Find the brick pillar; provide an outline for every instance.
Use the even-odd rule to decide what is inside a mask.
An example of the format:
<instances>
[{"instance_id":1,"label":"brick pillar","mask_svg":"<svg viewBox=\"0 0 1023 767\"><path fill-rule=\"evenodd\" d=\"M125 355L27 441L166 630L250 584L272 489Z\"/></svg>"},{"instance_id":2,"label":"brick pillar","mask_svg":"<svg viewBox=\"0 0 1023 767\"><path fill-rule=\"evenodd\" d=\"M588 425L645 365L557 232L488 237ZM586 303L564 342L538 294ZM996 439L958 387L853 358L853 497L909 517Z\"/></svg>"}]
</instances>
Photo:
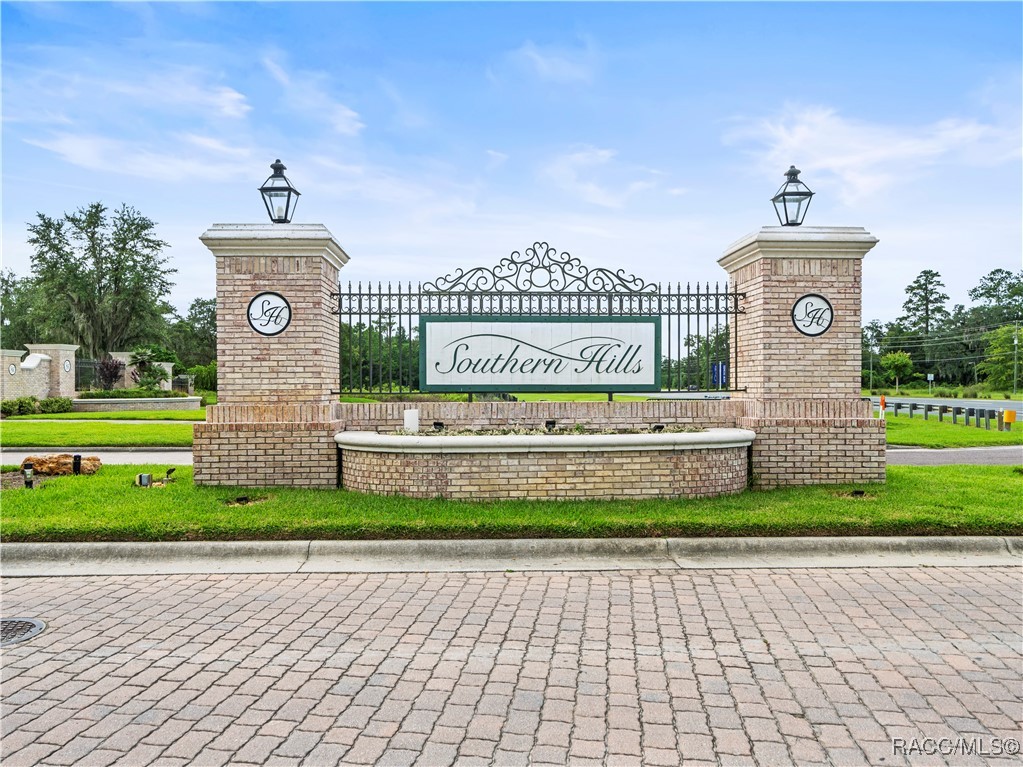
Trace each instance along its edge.
<instances>
[{"instance_id":1,"label":"brick pillar","mask_svg":"<svg viewBox=\"0 0 1023 767\"><path fill-rule=\"evenodd\" d=\"M872 418L871 404L860 397L862 259L878 240L860 227L765 227L730 246L720 261L735 289L746 293L744 314L739 317L734 382L747 390L737 396L738 426L754 430L758 435L753 447L753 479L758 487L849 482L885 481L885 423Z\"/></svg>"},{"instance_id":2,"label":"brick pillar","mask_svg":"<svg viewBox=\"0 0 1023 767\"><path fill-rule=\"evenodd\" d=\"M75 384L75 358L79 345L61 344L25 344L29 352L49 356L50 377L49 397L65 397L72 398L76 395Z\"/></svg>"},{"instance_id":3,"label":"brick pillar","mask_svg":"<svg viewBox=\"0 0 1023 767\"><path fill-rule=\"evenodd\" d=\"M333 313L339 270L349 258L325 226L315 224L264 225L217 224L200 237L216 258L217 290L217 322L218 404L207 409L207 422L194 426L195 483L256 486L279 485L318 487L337 487L338 461L333 436L339 429L339 318Z\"/></svg>"}]
</instances>

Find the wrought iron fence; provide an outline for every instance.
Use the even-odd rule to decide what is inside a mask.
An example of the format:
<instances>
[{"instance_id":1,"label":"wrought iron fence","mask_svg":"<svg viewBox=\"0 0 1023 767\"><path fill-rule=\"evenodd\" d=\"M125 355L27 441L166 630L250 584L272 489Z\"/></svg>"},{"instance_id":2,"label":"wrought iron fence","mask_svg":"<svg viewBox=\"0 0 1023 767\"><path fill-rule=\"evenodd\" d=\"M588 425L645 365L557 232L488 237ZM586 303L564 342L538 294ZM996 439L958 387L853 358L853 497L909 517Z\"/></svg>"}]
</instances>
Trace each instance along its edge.
<instances>
[{"instance_id":1,"label":"wrought iron fence","mask_svg":"<svg viewBox=\"0 0 1023 767\"><path fill-rule=\"evenodd\" d=\"M99 388L100 384L98 376L99 360L77 358L75 361L75 387L76 391L85 391L94 388Z\"/></svg>"},{"instance_id":2,"label":"wrought iron fence","mask_svg":"<svg viewBox=\"0 0 1023 767\"><path fill-rule=\"evenodd\" d=\"M741 391L735 373L735 351L744 294L720 284L661 284L648 282L619 270L588 268L577 258L539 242L522 252L516 251L492 268L474 267L425 283L352 284L335 294L340 333L340 393L348 395L415 392L419 390L419 315L440 315L483 318L490 316L606 316L661 317L661 371L662 391Z\"/></svg>"}]
</instances>

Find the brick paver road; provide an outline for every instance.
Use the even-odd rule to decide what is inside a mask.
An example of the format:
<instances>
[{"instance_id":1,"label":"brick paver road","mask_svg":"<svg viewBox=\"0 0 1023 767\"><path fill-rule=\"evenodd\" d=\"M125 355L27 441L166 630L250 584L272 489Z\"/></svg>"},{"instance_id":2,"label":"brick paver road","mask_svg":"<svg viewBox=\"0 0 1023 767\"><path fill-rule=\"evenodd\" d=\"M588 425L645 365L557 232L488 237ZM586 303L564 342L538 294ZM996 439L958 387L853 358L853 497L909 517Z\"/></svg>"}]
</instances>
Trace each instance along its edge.
<instances>
[{"instance_id":1,"label":"brick paver road","mask_svg":"<svg viewBox=\"0 0 1023 767\"><path fill-rule=\"evenodd\" d=\"M40 637L3 649L3 765L368 764L392 765L649 764L990 764L993 757L893 754L893 738L933 751L944 737L990 751L999 738L1019 737L1021 713L1021 572L1015 568L669 571L538 573L108 577L4 579L3 615L43 618L50 626Z\"/></svg>"}]
</instances>

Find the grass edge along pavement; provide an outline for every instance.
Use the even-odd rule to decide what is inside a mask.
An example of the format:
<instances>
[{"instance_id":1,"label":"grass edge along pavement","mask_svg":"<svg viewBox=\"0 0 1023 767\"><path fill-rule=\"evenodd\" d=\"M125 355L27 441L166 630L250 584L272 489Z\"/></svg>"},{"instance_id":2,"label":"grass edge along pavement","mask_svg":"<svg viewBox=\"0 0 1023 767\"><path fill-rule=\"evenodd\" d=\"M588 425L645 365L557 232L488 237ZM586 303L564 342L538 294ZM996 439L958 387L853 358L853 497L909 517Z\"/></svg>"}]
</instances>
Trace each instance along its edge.
<instances>
[{"instance_id":1,"label":"grass edge along pavement","mask_svg":"<svg viewBox=\"0 0 1023 767\"><path fill-rule=\"evenodd\" d=\"M0 515L2 542L264 540L552 538L889 535L1023 535L1023 515L1019 514L1023 468L999 466L888 467L888 484L818 486L760 491L700 500L469 502L374 496L347 491L274 488L195 487L191 467L178 467L175 482L164 488L137 489L132 483L135 474L146 470L161 478L168 466L106 466L93 476L51 478L35 490L6 489Z\"/></svg>"}]
</instances>

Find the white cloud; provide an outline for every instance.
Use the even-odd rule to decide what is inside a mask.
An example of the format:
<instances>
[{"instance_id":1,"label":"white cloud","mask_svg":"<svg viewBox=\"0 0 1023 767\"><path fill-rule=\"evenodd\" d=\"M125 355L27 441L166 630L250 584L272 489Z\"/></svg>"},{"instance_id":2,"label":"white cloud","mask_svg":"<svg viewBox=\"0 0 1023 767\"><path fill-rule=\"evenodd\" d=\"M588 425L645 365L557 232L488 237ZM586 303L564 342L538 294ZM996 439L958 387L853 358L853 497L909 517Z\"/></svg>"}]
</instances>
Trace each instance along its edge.
<instances>
[{"instance_id":1,"label":"white cloud","mask_svg":"<svg viewBox=\"0 0 1023 767\"><path fill-rule=\"evenodd\" d=\"M613 150L587 146L556 157L541 170L541 176L569 194L591 204L613 209L622 208L632 196L655 186L650 180L624 180L623 175L631 175L638 171L650 175L656 173L648 169L634 168L613 163L617 153ZM594 178L600 173L617 177L615 180L601 184Z\"/></svg>"},{"instance_id":2,"label":"white cloud","mask_svg":"<svg viewBox=\"0 0 1023 767\"><path fill-rule=\"evenodd\" d=\"M835 109L821 106L787 107L784 114L755 120L726 134L725 143L753 145L750 152L764 171L779 172L792 163L802 168L812 168L816 176L827 174L837 181L837 192L845 204L854 205L863 198L901 182L913 179L929 167L946 162L975 166L992 165L1016 159L1020 156L1020 126L1008 127L982 122L978 119L948 118L917 126L896 125L846 118Z\"/></svg>"},{"instance_id":3,"label":"white cloud","mask_svg":"<svg viewBox=\"0 0 1023 767\"><path fill-rule=\"evenodd\" d=\"M493 170L505 164L509 158L508 154L496 150L488 149L486 151L488 159L486 167L487 170Z\"/></svg>"},{"instance_id":4,"label":"white cloud","mask_svg":"<svg viewBox=\"0 0 1023 767\"><path fill-rule=\"evenodd\" d=\"M262 58L263 65L274 80L283 87L283 101L290 111L300 113L303 118L325 121L335 133L345 136L357 136L366 125L356 111L332 97L329 92L329 83L327 75L321 72L299 71L292 76L276 58L276 54L268 54Z\"/></svg>"},{"instance_id":5,"label":"white cloud","mask_svg":"<svg viewBox=\"0 0 1023 767\"><path fill-rule=\"evenodd\" d=\"M539 46L528 40L520 47L509 54L508 59L517 68L528 72L542 80L559 84L588 83L593 81L599 65L599 55L592 41L585 40L583 46L573 48L554 46Z\"/></svg>"},{"instance_id":6,"label":"white cloud","mask_svg":"<svg viewBox=\"0 0 1023 767\"><path fill-rule=\"evenodd\" d=\"M225 147L218 140L192 135L181 136L172 146L162 142L160 150L154 150L145 144L95 135L58 133L43 139L25 139L26 143L51 151L70 164L90 170L116 173L153 180L166 181L200 180L221 181L227 178L249 177L252 173L251 150Z\"/></svg>"}]
</instances>

